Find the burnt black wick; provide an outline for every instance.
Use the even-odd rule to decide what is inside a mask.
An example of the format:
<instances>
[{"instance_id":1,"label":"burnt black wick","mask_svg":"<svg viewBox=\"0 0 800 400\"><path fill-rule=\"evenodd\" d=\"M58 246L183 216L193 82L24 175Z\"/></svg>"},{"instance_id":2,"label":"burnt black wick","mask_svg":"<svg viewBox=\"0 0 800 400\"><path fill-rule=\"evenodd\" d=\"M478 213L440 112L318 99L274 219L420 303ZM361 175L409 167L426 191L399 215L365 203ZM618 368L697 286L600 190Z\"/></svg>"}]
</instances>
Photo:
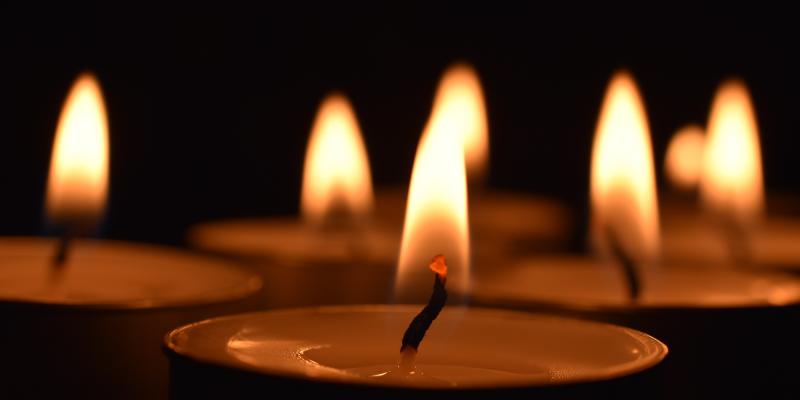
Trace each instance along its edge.
<instances>
[{"instance_id":1,"label":"burnt black wick","mask_svg":"<svg viewBox=\"0 0 800 400\"><path fill-rule=\"evenodd\" d=\"M622 270L628 291L629 299L632 301L636 301L639 297L641 289L640 283L640 279L637 266L634 260L623 247L618 237L614 234L613 230L609 228L607 231L608 235L607 235L613 257L617 260Z\"/></svg>"},{"instance_id":2,"label":"burnt black wick","mask_svg":"<svg viewBox=\"0 0 800 400\"><path fill-rule=\"evenodd\" d=\"M433 292L427 304L415 317L411 322L405 332L402 341L401 352L405 352L410 349L416 352L428 329L444 307L447 300L447 292L445 288L447 269L445 258L443 255L438 255L433 258L429 268L435 273L434 278Z\"/></svg>"}]
</instances>

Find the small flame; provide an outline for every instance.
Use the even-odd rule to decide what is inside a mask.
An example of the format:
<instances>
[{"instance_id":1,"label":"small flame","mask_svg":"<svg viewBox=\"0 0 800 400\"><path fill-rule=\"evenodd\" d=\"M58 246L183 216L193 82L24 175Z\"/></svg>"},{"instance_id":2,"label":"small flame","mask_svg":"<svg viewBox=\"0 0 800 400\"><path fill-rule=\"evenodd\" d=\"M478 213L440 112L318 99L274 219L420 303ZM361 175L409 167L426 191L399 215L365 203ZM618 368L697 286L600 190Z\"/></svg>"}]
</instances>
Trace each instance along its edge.
<instances>
[{"instance_id":1,"label":"small flame","mask_svg":"<svg viewBox=\"0 0 800 400\"><path fill-rule=\"evenodd\" d=\"M676 132L667 149L665 161L665 169L666 175L669 180L675 187L686 190L692 189L697 186L701 176L703 155L705 140L705 135L703 130L700 126L694 125L689 125Z\"/></svg>"},{"instance_id":2,"label":"small flame","mask_svg":"<svg viewBox=\"0 0 800 400\"><path fill-rule=\"evenodd\" d=\"M644 105L632 76L626 72L618 72L612 79L608 87L599 118L592 151L591 178L592 233L595 244L609 250L608 234L613 233L620 247L629 256L636 260L643 261L654 259L658 252L659 242L659 227L655 186L654 169L649 130Z\"/></svg>"},{"instance_id":3,"label":"small flame","mask_svg":"<svg viewBox=\"0 0 800 400\"><path fill-rule=\"evenodd\" d=\"M452 125L447 128L462 135L466 166L470 180L480 180L487 173L489 144L487 115L484 97L479 78L474 68L467 64L459 63L453 65L446 70L442 77L437 90L434 103L434 118L438 118Z\"/></svg>"},{"instance_id":4,"label":"small flame","mask_svg":"<svg viewBox=\"0 0 800 400\"><path fill-rule=\"evenodd\" d=\"M736 80L726 82L720 86L713 102L708 124L708 140L704 159L700 188L703 201L711 209L731 217L739 224L749 224L755 221L763 209L764 197L760 149L757 124L753 106L747 89L743 82Z\"/></svg>"},{"instance_id":5,"label":"small flame","mask_svg":"<svg viewBox=\"0 0 800 400\"><path fill-rule=\"evenodd\" d=\"M362 216L370 213L374 203L369 165L366 151L355 114L348 100L342 94L332 94L325 98L321 105L313 125L306 153L301 199L301 208L304 218L315 223L320 223L333 214L342 212L355 216Z\"/></svg>"},{"instance_id":6,"label":"small flame","mask_svg":"<svg viewBox=\"0 0 800 400\"><path fill-rule=\"evenodd\" d=\"M423 300L430 290L430 274L424 266L429 265L432 255L445 254L450 259L449 268L456 286L466 289L469 282L469 246L466 173L459 126L456 121L461 115L438 112L434 110L419 143L411 178L395 289L400 298L418 301Z\"/></svg>"},{"instance_id":7,"label":"small flame","mask_svg":"<svg viewBox=\"0 0 800 400\"><path fill-rule=\"evenodd\" d=\"M95 76L90 73L83 73L75 81L66 99L58 122L49 173L46 205L47 215L50 221L56 224L91 224L97 221L104 211L108 187L109 145L107 115L100 86Z\"/></svg>"}]
</instances>

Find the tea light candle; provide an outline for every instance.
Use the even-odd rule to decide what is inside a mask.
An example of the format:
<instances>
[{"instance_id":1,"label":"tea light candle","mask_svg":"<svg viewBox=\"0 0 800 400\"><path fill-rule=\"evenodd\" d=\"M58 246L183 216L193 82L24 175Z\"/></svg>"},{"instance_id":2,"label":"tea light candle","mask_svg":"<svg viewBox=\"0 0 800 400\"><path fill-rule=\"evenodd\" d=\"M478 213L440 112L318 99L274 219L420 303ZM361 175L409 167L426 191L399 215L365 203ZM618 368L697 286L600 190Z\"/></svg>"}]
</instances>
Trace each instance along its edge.
<instances>
[{"instance_id":1,"label":"tea light candle","mask_svg":"<svg viewBox=\"0 0 800 400\"><path fill-rule=\"evenodd\" d=\"M788 368L800 353L798 346L793 345L796 329L790 321L797 317L800 301L800 279L791 276L755 271L742 271L729 268L697 268L657 262L659 247L659 223L648 128L643 106L632 78L624 72L612 78L600 116L593 152L591 189L593 242L600 251L618 258L604 263L578 257L531 258L476 277L470 294L477 304L502 304L528 310L548 309L597 320L618 323L647 331L670 343L673 355L663 371L670 384L665 390L666 397L723 397L788 393L794 381Z\"/></svg>"},{"instance_id":2,"label":"tea light candle","mask_svg":"<svg viewBox=\"0 0 800 400\"><path fill-rule=\"evenodd\" d=\"M51 397L55 395L88 398L165 398L167 393L167 365L158 346L167 330L188 322L221 314L254 309L259 305L258 293L262 282L257 275L229 263L157 246L111 241L77 240L73 243L65 270L57 277L53 276L52 255L58 246L56 239L7 237L0 239L0 301L5 327L0 334L3 343L14 343L4 349L3 392L12 397Z\"/></svg>"},{"instance_id":3,"label":"tea light candle","mask_svg":"<svg viewBox=\"0 0 800 400\"><path fill-rule=\"evenodd\" d=\"M4 329L0 330L0 340L5 344L2 376L4 394L14 397L139 398L164 398L167 394L166 363L159 353L159 344L166 331L188 321L208 317L223 312L235 312L255 308L261 281L257 275L227 263L160 247L121 242L88 240L74 237L88 233L103 213L108 185L108 127L99 82L88 72L77 79L68 96L58 123L47 191L47 215L50 222L64 232L59 240L39 238L0 238L0 306L4 320Z\"/></svg>"},{"instance_id":4,"label":"tea light candle","mask_svg":"<svg viewBox=\"0 0 800 400\"><path fill-rule=\"evenodd\" d=\"M267 306L274 307L342 303L383 302L387 300L399 248L401 224L393 226L375 218L373 211L375 207L367 155L355 115L348 100L342 94L332 94L323 101L313 125L306 156L301 197L302 217L251 218L203 223L191 228L186 241L193 247L246 262L264 277Z\"/></svg>"},{"instance_id":5,"label":"tea light candle","mask_svg":"<svg viewBox=\"0 0 800 400\"><path fill-rule=\"evenodd\" d=\"M692 169L698 186L702 204L683 204L671 202L664 209L663 256L668 262L702 264L734 264L740 266L768 266L798 270L800 266L800 249L795 245L800 238L800 219L787 216L763 215L765 202L757 121L749 92L742 81L731 80L723 83L717 91L711 109L708 126L708 138L705 144L702 134L696 132L694 136L700 151L684 151L679 158L675 149L671 170Z\"/></svg>"},{"instance_id":6,"label":"tea light candle","mask_svg":"<svg viewBox=\"0 0 800 400\"><path fill-rule=\"evenodd\" d=\"M670 345L672 353L663 373L671 383L665 390L666 397L706 397L749 394L788 393L797 389L794 384L794 362L800 354L800 347L793 344L798 331L794 322L800 315L800 278L776 272L748 271L729 268L691 268L672 265L639 269L641 295L634 302L629 298L622 273L616 265L578 256L543 256L520 261L506 268L475 277L471 293L472 300L480 305L553 312L632 327L655 335ZM736 349L736 355L730 354L730 349Z\"/></svg>"},{"instance_id":7,"label":"tea light candle","mask_svg":"<svg viewBox=\"0 0 800 400\"><path fill-rule=\"evenodd\" d=\"M444 310L422 344L417 366L429 379L392 380L375 376L397 367L399 341L407 324L419 310L418 306L341 306L266 312L214 319L176 329L165 340L172 367L171 386L174 398L190 398L198 394L233 396L260 391L264 393L287 390L298 396L317 395L340 397L389 396L457 397L466 393L517 397L546 394L555 387L564 388L561 393L610 393L611 387L624 393L626 385L614 385L614 380L638 373L658 364L667 354L666 346L652 337L630 329L558 317L478 308L453 308ZM576 390L571 384L587 386Z\"/></svg>"}]
</instances>

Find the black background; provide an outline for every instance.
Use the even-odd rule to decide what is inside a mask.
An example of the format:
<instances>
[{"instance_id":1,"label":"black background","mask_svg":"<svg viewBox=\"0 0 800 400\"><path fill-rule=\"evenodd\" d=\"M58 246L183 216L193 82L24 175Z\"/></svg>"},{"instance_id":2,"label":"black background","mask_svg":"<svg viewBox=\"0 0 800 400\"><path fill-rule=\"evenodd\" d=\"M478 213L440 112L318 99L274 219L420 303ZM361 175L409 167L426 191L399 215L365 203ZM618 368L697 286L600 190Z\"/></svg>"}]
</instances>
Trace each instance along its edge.
<instances>
[{"instance_id":1,"label":"black background","mask_svg":"<svg viewBox=\"0 0 800 400\"><path fill-rule=\"evenodd\" d=\"M671 2L646 8L620 4L579 5L506 9L499 5L399 8L368 8L360 12L322 9L307 3L293 10L278 10L266 3L251 7L224 5L64 4L3 5L0 14L0 234L42 234L42 205L52 140L61 104L75 76L85 68L95 71L103 84L111 125L111 200L104 236L180 245L190 224L216 218L296 213L305 143L317 105L325 93L336 88L350 95L363 129L376 185L407 184L418 138L427 117L438 78L448 64L459 59L473 63L481 75L489 109L491 140L491 185L557 196L582 212L586 202L591 138L604 88L613 70L627 66L635 75L643 92L651 123L656 161L661 164L669 135L687 122L704 123L715 86L724 78L735 75L745 78L752 92L761 129L767 187L772 191L798 191L800 178L795 171L796 129L800 126L796 23L792 12L729 4L719 7Z\"/></svg>"}]
</instances>

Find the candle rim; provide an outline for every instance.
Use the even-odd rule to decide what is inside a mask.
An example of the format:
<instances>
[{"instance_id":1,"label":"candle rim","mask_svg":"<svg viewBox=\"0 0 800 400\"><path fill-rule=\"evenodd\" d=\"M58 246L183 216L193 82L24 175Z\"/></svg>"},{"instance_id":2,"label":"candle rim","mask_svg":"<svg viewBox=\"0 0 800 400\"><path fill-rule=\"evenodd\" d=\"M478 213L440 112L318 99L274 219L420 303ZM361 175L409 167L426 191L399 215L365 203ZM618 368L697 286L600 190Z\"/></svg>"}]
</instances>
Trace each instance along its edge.
<instances>
[{"instance_id":1,"label":"candle rim","mask_svg":"<svg viewBox=\"0 0 800 400\"><path fill-rule=\"evenodd\" d=\"M593 326L622 334L650 350L649 357L644 357L609 368L600 373L564 381L540 381L521 383L509 383L501 385L470 385L445 387L407 386L367 379L348 379L332 376L313 376L272 366L255 365L242 362L223 361L190 353L185 345L187 341L181 336L195 329L201 329L210 325L251 318L266 314L274 316L362 311L370 313L384 313L391 311L414 314L419 310L420 304L359 304L355 305L331 305L255 311L211 318L181 326L167 333L164 338L163 347L167 356L244 372L290 380L319 382L330 384L376 387L412 391L458 391L468 389L509 389L542 388L574 384L585 384L635 375L659 364L667 355L669 351L667 345L651 335L635 329L609 323L545 313L485 307L474 307L460 306L450 307L442 312L451 313L467 312L500 317L497 319L537 319L558 320L585 326Z\"/></svg>"},{"instance_id":2,"label":"candle rim","mask_svg":"<svg viewBox=\"0 0 800 400\"><path fill-rule=\"evenodd\" d=\"M202 264L213 264L215 268L219 268L238 273L247 278L242 280L242 284L225 293L217 293L197 299L169 299L84 302L64 300L59 302L44 299L5 297L0 291L0 305L12 308L20 308L48 310L60 310L98 312L131 312L155 310L168 310L206 306L212 304L225 304L240 301L259 292L263 286L263 280L254 272L249 271L236 263L213 256L195 253L175 247L146 243L119 240L99 239L87 239L83 238L75 241L77 246L93 246L110 247L121 246L150 252L160 255L168 254L170 260L177 258L188 260L195 259L200 260ZM55 250L56 244L56 239L47 237L7 236L0 238L0 244L26 244L36 246L44 246ZM10 257L19 257L21 254L7 253Z\"/></svg>"}]
</instances>

